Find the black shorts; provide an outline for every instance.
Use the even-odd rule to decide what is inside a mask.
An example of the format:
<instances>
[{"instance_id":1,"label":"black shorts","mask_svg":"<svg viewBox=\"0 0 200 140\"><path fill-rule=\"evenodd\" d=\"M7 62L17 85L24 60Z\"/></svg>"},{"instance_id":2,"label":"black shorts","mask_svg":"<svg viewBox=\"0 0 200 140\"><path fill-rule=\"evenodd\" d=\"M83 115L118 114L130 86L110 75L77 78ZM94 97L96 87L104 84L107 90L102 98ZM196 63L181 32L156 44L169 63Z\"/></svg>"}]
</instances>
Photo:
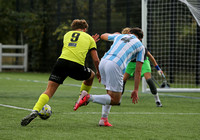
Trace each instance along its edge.
<instances>
[{"instance_id":1,"label":"black shorts","mask_svg":"<svg viewBox=\"0 0 200 140\"><path fill-rule=\"evenodd\" d=\"M79 64L78 63L63 59L58 59L54 66L51 74L49 78L50 81L53 81L57 83L62 84L63 82L68 76L76 80L86 80L90 78L91 74L91 69L88 68Z\"/></svg>"}]
</instances>

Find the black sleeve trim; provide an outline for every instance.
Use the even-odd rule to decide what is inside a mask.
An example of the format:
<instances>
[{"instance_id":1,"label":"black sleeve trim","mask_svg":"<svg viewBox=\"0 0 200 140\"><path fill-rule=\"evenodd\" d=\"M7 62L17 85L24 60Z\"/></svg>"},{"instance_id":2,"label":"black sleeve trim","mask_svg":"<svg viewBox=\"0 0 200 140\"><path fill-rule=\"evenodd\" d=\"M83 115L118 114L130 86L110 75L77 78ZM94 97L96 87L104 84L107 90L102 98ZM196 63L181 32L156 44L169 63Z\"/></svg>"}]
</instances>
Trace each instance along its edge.
<instances>
[{"instance_id":1,"label":"black sleeve trim","mask_svg":"<svg viewBox=\"0 0 200 140\"><path fill-rule=\"evenodd\" d=\"M88 51L94 50L97 50L97 48L92 48Z\"/></svg>"}]
</instances>

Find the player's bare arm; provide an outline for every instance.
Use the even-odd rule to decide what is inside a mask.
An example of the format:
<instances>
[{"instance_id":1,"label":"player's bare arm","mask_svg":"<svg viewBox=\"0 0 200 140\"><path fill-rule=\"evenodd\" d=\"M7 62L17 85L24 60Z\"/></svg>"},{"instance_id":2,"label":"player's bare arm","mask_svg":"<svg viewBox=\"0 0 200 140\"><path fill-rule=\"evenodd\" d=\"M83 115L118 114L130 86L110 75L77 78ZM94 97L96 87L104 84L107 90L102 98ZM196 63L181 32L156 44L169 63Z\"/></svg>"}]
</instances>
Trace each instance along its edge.
<instances>
[{"instance_id":1,"label":"player's bare arm","mask_svg":"<svg viewBox=\"0 0 200 140\"><path fill-rule=\"evenodd\" d=\"M102 34L100 38L103 40L108 41L108 36L112 34L109 33L106 33Z\"/></svg>"},{"instance_id":2,"label":"player's bare arm","mask_svg":"<svg viewBox=\"0 0 200 140\"><path fill-rule=\"evenodd\" d=\"M148 51L147 53L147 57L148 56L150 60L153 64L157 70L158 74L161 75L163 74L163 72L158 65L155 59L152 54Z\"/></svg>"},{"instance_id":3,"label":"player's bare arm","mask_svg":"<svg viewBox=\"0 0 200 140\"><path fill-rule=\"evenodd\" d=\"M155 59L149 51L147 51L147 55L152 63L153 63L154 66L158 65Z\"/></svg>"},{"instance_id":4,"label":"player's bare arm","mask_svg":"<svg viewBox=\"0 0 200 140\"><path fill-rule=\"evenodd\" d=\"M132 101L134 104L138 102L139 98L138 97L139 84L140 84L141 71L143 63L138 61L136 63L136 67L134 79L135 82L134 89L131 95Z\"/></svg>"},{"instance_id":5,"label":"player's bare arm","mask_svg":"<svg viewBox=\"0 0 200 140\"><path fill-rule=\"evenodd\" d=\"M98 50L94 49L90 51L91 56L96 69L96 75L99 80L100 83L101 80L99 70L99 66L98 68L99 64L99 58L97 52L97 51Z\"/></svg>"},{"instance_id":6,"label":"player's bare arm","mask_svg":"<svg viewBox=\"0 0 200 140\"><path fill-rule=\"evenodd\" d=\"M118 32L116 32L112 34L110 33L106 33L102 34L100 38L103 40L108 41L108 36L110 35L117 34L121 34Z\"/></svg>"}]
</instances>

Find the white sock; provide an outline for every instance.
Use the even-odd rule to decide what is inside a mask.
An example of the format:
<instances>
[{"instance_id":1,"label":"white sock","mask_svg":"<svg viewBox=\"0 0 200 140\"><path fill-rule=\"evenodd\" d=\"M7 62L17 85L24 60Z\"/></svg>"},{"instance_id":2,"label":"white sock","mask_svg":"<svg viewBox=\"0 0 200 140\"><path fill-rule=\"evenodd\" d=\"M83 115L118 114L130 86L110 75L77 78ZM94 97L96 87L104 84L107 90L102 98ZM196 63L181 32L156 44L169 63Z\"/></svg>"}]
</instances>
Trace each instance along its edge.
<instances>
[{"instance_id":1,"label":"white sock","mask_svg":"<svg viewBox=\"0 0 200 140\"><path fill-rule=\"evenodd\" d=\"M108 114L110 113L111 107L113 105L102 105L102 117L104 118L108 118Z\"/></svg>"},{"instance_id":2,"label":"white sock","mask_svg":"<svg viewBox=\"0 0 200 140\"><path fill-rule=\"evenodd\" d=\"M111 99L110 95L106 94L107 95L90 95L90 97L89 101L93 101L92 102L104 105L109 105L111 101Z\"/></svg>"},{"instance_id":3,"label":"white sock","mask_svg":"<svg viewBox=\"0 0 200 140\"><path fill-rule=\"evenodd\" d=\"M155 102L160 102L160 100L158 94L158 92L155 96L154 94Z\"/></svg>"}]
</instances>

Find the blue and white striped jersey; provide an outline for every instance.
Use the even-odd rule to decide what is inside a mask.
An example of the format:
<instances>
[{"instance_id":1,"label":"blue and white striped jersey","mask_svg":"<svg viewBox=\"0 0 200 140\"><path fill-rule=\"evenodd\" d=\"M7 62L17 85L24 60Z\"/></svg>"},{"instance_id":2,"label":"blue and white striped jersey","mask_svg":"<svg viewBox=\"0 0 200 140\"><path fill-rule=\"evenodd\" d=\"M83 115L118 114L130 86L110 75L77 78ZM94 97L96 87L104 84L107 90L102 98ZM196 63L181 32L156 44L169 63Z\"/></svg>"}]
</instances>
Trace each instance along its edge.
<instances>
[{"instance_id":1,"label":"blue and white striped jersey","mask_svg":"<svg viewBox=\"0 0 200 140\"><path fill-rule=\"evenodd\" d=\"M113 41L113 43L110 49L105 54L103 57L103 59L105 59L110 60L114 62L122 69L123 73L125 73L125 70L128 63L135 58L136 58L136 61L144 62L145 51L145 47L143 45L137 37L131 34L112 34L114 35L109 35L108 38L109 41Z\"/></svg>"}]
</instances>

